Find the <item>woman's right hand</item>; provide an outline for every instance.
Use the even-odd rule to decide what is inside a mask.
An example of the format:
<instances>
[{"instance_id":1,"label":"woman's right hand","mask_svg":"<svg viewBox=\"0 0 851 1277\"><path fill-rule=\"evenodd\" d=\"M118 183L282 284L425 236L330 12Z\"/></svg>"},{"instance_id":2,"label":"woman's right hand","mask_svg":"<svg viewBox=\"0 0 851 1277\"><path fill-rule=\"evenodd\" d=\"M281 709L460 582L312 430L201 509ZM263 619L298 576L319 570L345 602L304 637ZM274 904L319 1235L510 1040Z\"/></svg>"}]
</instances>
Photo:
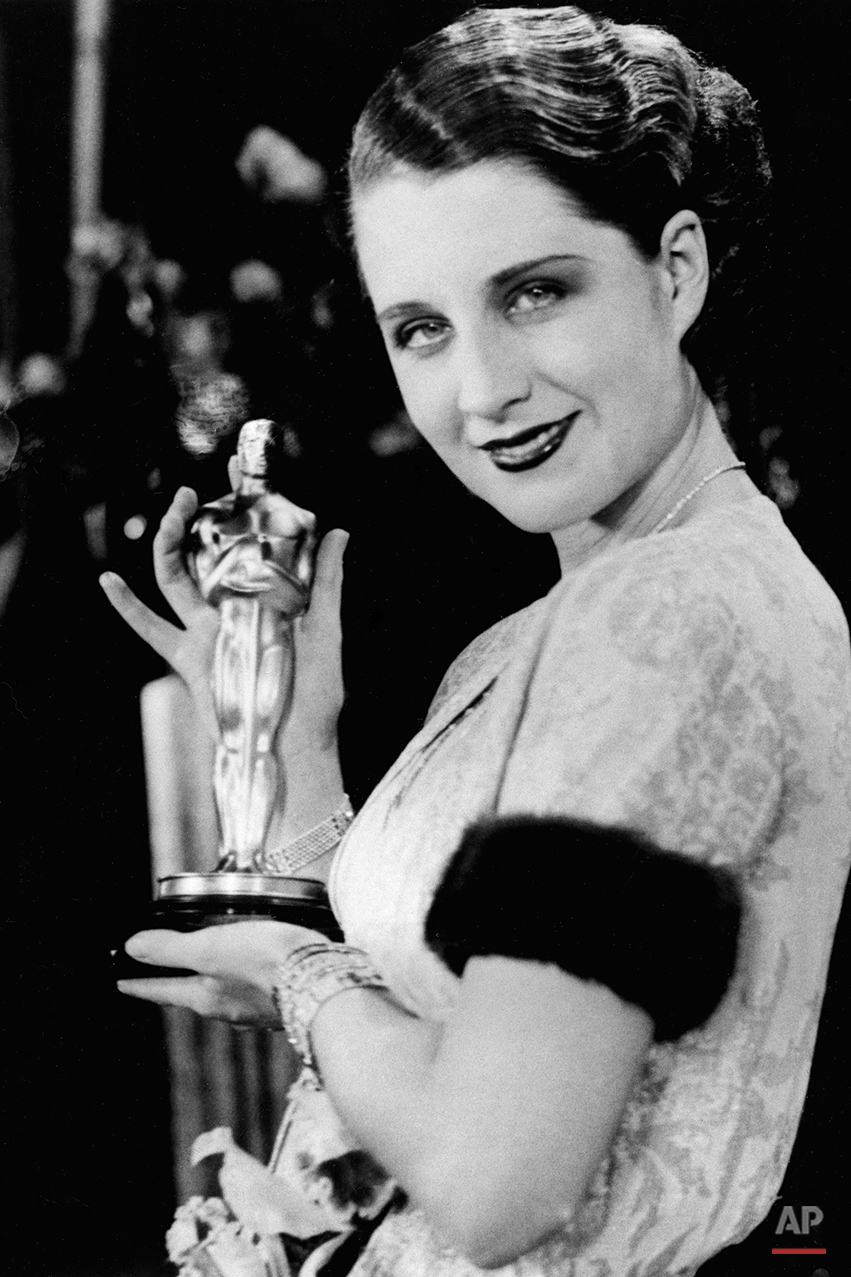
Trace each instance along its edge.
<instances>
[{"instance_id":1,"label":"woman's right hand","mask_svg":"<svg viewBox=\"0 0 851 1277\"><path fill-rule=\"evenodd\" d=\"M186 529L198 510L198 497L190 487L180 487L161 522L153 543L154 568L157 585L181 623L179 627L164 619L143 603L117 573L107 572L100 577L100 583L110 603L134 631L171 665L187 686L204 725L213 737L217 730L210 680L218 622L217 612L203 600L187 569L183 551Z\"/></svg>"},{"instance_id":2,"label":"woman's right hand","mask_svg":"<svg viewBox=\"0 0 851 1277\"><path fill-rule=\"evenodd\" d=\"M210 679L219 620L217 611L204 601L188 570L184 553L186 532L198 509L198 497L191 488L180 487L158 529L153 546L155 575L160 590L182 624L177 626L159 616L142 602L116 573L106 572L100 582L109 601L133 630L170 664L187 685L201 719L213 738L218 736ZM338 529L327 533L319 548L309 610L294 625L296 657L293 696L285 736L286 752L305 754L336 749L337 722L342 704L340 601L342 581L342 558L348 534Z\"/></svg>"}]
</instances>

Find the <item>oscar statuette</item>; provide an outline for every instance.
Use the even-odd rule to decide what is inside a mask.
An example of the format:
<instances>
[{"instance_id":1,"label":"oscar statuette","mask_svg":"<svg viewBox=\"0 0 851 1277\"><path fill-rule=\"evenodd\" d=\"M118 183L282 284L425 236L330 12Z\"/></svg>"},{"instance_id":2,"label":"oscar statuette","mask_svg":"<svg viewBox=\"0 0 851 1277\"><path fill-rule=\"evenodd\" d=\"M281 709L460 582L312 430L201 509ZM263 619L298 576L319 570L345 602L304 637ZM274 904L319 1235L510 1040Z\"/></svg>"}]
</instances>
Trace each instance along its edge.
<instances>
[{"instance_id":1,"label":"oscar statuette","mask_svg":"<svg viewBox=\"0 0 851 1277\"><path fill-rule=\"evenodd\" d=\"M209 871L172 874L159 880L157 898L142 926L184 931L249 918L278 919L317 930L334 939L341 937L322 881L277 873L267 863L265 844L274 809L286 804L286 779L276 757L275 743L285 728L293 689L295 654L293 625L309 602L316 540L315 517L271 489L269 476L278 427L267 419L248 421L240 431L237 456L239 479L234 493L200 508L187 536L187 564L203 598L218 611L219 621L211 679L217 730L213 783L220 833L219 857ZM113 956L119 975L157 975L158 969L141 968L117 949Z\"/></svg>"}]
</instances>

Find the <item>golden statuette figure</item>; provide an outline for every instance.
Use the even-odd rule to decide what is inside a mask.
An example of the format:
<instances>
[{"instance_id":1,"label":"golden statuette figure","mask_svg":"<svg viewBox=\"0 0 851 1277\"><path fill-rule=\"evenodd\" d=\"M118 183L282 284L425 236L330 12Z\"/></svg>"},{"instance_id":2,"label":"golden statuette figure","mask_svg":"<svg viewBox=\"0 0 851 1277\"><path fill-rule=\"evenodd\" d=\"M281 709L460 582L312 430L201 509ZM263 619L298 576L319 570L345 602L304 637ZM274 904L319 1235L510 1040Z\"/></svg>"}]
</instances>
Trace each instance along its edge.
<instances>
[{"instance_id":1,"label":"golden statuette figure","mask_svg":"<svg viewBox=\"0 0 851 1277\"><path fill-rule=\"evenodd\" d=\"M293 621L307 606L313 570L316 518L269 488L270 453L274 445L275 423L258 419L242 426L238 450L239 481L233 494L201 508L190 531L189 567L204 599L218 609L220 619L212 681L215 710L219 729L213 783L222 836L217 871L262 872L265 840L274 807L285 800L284 781L275 760L274 746L289 709L294 670Z\"/></svg>"},{"instance_id":2,"label":"golden statuette figure","mask_svg":"<svg viewBox=\"0 0 851 1277\"><path fill-rule=\"evenodd\" d=\"M282 857L265 858L264 846L273 811L286 805L286 779L276 759L276 740L285 727L292 696L295 654L293 623L308 605L314 566L315 516L271 489L270 470L279 427L263 419L246 422L240 432L237 457L238 478L233 493L200 509L188 533L187 564L203 597L219 612L219 625L211 679L218 731L213 780L220 830L218 857L211 847L210 871L177 873L158 879L158 895L147 918L133 928L159 927L186 930L253 917L282 919L340 937L323 882L276 868ZM118 949L112 951L117 975L158 974L138 965Z\"/></svg>"}]
</instances>

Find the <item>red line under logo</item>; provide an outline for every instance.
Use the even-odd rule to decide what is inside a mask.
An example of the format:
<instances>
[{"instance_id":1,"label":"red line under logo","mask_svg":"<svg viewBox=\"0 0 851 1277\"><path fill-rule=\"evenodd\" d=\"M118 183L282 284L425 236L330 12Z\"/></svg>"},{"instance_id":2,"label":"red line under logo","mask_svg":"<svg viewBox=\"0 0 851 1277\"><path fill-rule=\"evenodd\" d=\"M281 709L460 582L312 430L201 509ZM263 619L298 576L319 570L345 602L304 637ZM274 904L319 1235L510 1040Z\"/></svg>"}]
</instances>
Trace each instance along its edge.
<instances>
[{"instance_id":1,"label":"red line under logo","mask_svg":"<svg viewBox=\"0 0 851 1277\"><path fill-rule=\"evenodd\" d=\"M771 1253L782 1255L822 1255L826 1254L826 1248L773 1248Z\"/></svg>"}]
</instances>

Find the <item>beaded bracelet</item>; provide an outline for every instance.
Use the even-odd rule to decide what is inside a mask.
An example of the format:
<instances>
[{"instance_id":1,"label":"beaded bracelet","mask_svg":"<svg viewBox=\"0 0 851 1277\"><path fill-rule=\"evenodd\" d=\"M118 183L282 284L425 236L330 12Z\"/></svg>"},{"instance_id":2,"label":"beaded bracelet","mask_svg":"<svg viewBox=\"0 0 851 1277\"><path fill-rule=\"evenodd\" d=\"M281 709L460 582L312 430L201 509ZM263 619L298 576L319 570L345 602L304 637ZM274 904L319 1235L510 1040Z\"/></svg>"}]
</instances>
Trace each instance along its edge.
<instances>
[{"instance_id":1,"label":"beaded bracelet","mask_svg":"<svg viewBox=\"0 0 851 1277\"><path fill-rule=\"evenodd\" d=\"M325 941L305 945L293 950L278 968L273 996L287 1038L307 1068L317 1072L310 1040L310 1031L317 1012L326 1001L340 993L357 988L387 989L383 979L368 957L362 950L339 943Z\"/></svg>"},{"instance_id":2,"label":"beaded bracelet","mask_svg":"<svg viewBox=\"0 0 851 1277\"><path fill-rule=\"evenodd\" d=\"M354 819L354 813L348 795L343 795L344 802L334 813L281 848L264 852L264 866L267 872L283 874L293 874L337 846Z\"/></svg>"}]
</instances>

